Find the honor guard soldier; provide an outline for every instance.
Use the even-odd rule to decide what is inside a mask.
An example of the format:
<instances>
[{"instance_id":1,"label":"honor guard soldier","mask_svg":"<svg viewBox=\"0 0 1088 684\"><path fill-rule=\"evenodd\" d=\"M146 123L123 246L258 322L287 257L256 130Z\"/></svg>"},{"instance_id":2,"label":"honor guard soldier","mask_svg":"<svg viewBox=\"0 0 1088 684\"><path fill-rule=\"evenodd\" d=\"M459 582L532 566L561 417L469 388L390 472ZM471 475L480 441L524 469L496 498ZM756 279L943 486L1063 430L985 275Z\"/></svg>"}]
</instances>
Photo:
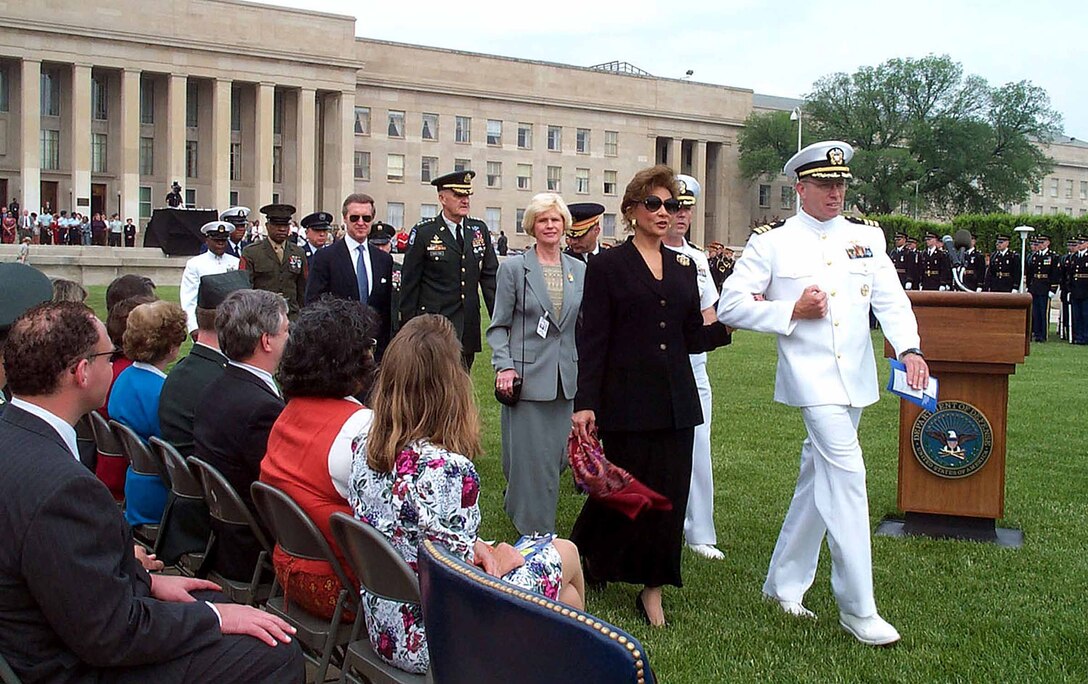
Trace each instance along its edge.
<instances>
[{"instance_id":1,"label":"honor guard soldier","mask_svg":"<svg viewBox=\"0 0 1088 684\"><path fill-rule=\"evenodd\" d=\"M915 254L907 248L908 235L901 231L897 231L894 236L894 247L889 251L888 255L896 269L897 275L903 288L910 291L914 286L913 277Z\"/></svg>"},{"instance_id":2,"label":"honor guard soldier","mask_svg":"<svg viewBox=\"0 0 1088 684\"><path fill-rule=\"evenodd\" d=\"M876 313L887 341L905 365L910 386L920 390L928 383L928 368L921 354L915 316L886 251L886 236L874 222L842 216L852 149L846 142L828 141L806 146L786 163L785 174L797 178L795 187L801 201L798 212L784 221L755 229L733 274L723 286L716 317L727 326L777 334L778 358L775 400L800 409L808 435L802 444L798 482L771 559L763 593L789 615L815 618L802 602L814 579L825 535L831 552L832 590L838 605L840 626L864 644L878 646L897 642L901 635L877 613L873 589L869 512L865 481L865 465L856 430L864 407L880 399L868 318L870 308Z\"/></svg>"},{"instance_id":3,"label":"honor guard soldier","mask_svg":"<svg viewBox=\"0 0 1088 684\"><path fill-rule=\"evenodd\" d=\"M288 306L288 318L292 321L296 319L303 302L308 269L306 255L296 243L288 239L291 219L296 207L286 204L271 204L261 207L260 212L266 216L267 239L247 246L243 251L239 268L250 271L253 289L265 290L278 293L286 299Z\"/></svg>"},{"instance_id":4,"label":"honor guard soldier","mask_svg":"<svg viewBox=\"0 0 1088 684\"><path fill-rule=\"evenodd\" d=\"M304 217L299 223L304 231L304 238L301 243L301 247L307 259L308 264L314 253L326 246L333 219L332 214L327 212L314 212Z\"/></svg>"},{"instance_id":5,"label":"honor guard soldier","mask_svg":"<svg viewBox=\"0 0 1088 684\"><path fill-rule=\"evenodd\" d=\"M249 243L244 239L249 225L248 220L249 208L240 206L235 206L229 208L220 214L219 220L230 223L234 228L227 241L227 253L237 257L241 257L241 253Z\"/></svg>"},{"instance_id":6,"label":"honor guard soldier","mask_svg":"<svg viewBox=\"0 0 1088 684\"><path fill-rule=\"evenodd\" d=\"M226 253L228 238L235 228L232 224L222 221L211 221L201 226L201 232L205 239L207 251L189 259L186 264L180 286L180 302L187 315L189 333L196 339L194 334L198 327L196 317L197 296L201 277L239 269L239 258Z\"/></svg>"},{"instance_id":7,"label":"honor guard soldier","mask_svg":"<svg viewBox=\"0 0 1088 684\"><path fill-rule=\"evenodd\" d=\"M446 174L432 180L431 184L437 188L441 212L436 216L419 222L411 229L408 252L403 260L401 290L401 324L418 314L435 313L448 317L461 339L464 366L470 370L476 352L481 351L480 300L481 293L489 314L493 311L498 263L488 227L483 221L468 216L474 171L465 170Z\"/></svg>"},{"instance_id":8,"label":"honor guard soldier","mask_svg":"<svg viewBox=\"0 0 1088 684\"><path fill-rule=\"evenodd\" d=\"M991 254L989 264L987 268L984 287L987 292L1014 292L1018 289L1021 278L1021 266L1019 254L1009 249L1009 235L998 235L995 244L995 251Z\"/></svg>"},{"instance_id":9,"label":"honor guard soldier","mask_svg":"<svg viewBox=\"0 0 1088 684\"><path fill-rule=\"evenodd\" d=\"M586 202L567 205L572 217L571 227L566 231L566 246L565 253L587 262L593 257L600 253L599 237L601 230L601 218L605 211L605 207L598 203Z\"/></svg>"},{"instance_id":10,"label":"honor guard soldier","mask_svg":"<svg viewBox=\"0 0 1088 684\"><path fill-rule=\"evenodd\" d=\"M1060 284L1060 300L1061 304L1059 324L1059 333L1061 338L1066 341L1072 342L1072 312L1070 306L1070 296L1072 268L1072 259L1076 254L1078 242L1074 237L1066 241L1066 253L1059 258Z\"/></svg>"},{"instance_id":11,"label":"honor guard soldier","mask_svg":"<svg viewBox=\"0 0 1088 684\"><path fill-rule=\"evenodd\" d=\"M1070 293L1070 306L1072 313L1073 343L1079 345L1088 345L1088 234L1082 234L1076 238L1077 242L1077 250L1070 259L1068 280Z\"/></svg>"},{"instance_id":12,"label":"honor guard soldier","mask_svg":"<svg viewBox=\"0 0 1088 684\"><path fill-rule=\"evenodd\" d=\"M970 238L970 247L964 252L962 281L964 286L968 291L975 292L982 292L986 268L984 255L976 249L976 237L972 234Z\"/></svg>"},{"instance_id":13,"label":"honor guard soldier","mask_svg":"<svg viewBox=\"0 0 1088 684\"><path fill-rule=\"evenodd\" d=\"M711 271L711 275L715 285L715 290L720 293L722 285L727 278L733 273L735 263L733 250L726 248L722 243L714 241L708 244L707 248L708 252L708 260Z\"/></svg>"},{"instance_id":14,"label":"honor guard soldier","mask_svg":"<svg viewBox=\"0 0 1088 684\"><path fill-rule=\"evenodd\" d=\"M1032 296L1032 339L1036 342L1045 342L1048 336L1050 313L1050 300L1056 296L1061 280L1059 258L1050 248L1050 235L1039 235L1037 241L1038 247L1027 267L1027 283L1028 291Z\"/></svg>"},{"instance_id":15,"label":"honor guard soldier","mask_svg":"<svg viewBox=\"0 0 1088 684\"><path fill-rule=\"evenodd\" d=\"M949 291L952 287L952 278L951 261L949 255L940 245L940 237L934 232L928 230L925 234L926 250L919 255L919 263L918 270L920 274L919 289L925 291Z\"/></svg>"}]
</instances>

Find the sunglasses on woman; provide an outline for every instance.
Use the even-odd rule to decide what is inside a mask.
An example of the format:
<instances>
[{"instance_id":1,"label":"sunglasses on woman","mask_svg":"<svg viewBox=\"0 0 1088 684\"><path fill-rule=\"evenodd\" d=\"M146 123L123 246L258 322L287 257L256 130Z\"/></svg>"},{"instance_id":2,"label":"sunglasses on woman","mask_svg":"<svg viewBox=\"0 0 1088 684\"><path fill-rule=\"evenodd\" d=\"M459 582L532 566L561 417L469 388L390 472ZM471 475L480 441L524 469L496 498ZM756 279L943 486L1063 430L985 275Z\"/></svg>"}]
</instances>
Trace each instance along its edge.
<instances>
[{"instance_id":1,"label":"sunglasses on woman","mask_svg":"<svg viewBox=\"0 0 1088 684\"><path fill-rule=\"evenodd\" d=\"M681 207L679 200L672 198L664 200L656 196L647 196L641 203L649 212L657 212L663 205L667 213L672 214L676 214Z\"/></svg>"}]
</instances>

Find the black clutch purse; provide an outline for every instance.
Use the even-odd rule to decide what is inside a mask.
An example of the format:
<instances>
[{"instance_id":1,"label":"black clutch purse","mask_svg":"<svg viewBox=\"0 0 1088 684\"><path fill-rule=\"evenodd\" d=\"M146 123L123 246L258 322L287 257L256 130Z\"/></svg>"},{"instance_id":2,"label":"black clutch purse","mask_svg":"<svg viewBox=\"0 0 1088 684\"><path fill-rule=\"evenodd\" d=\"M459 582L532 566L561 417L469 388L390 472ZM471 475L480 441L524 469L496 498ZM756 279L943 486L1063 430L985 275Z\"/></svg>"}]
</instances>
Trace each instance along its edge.
<instances>
[{"instance_id":1,"label":"black clutch purse","mask_svg":"<svg viewBox=\"0 0 1088 684\"><path fill-rule=\"evenodd\" d=\"M496 388L495 391L495 397L497 401L506 406L514 406L519 402L522 386L522 377L517 377L513 380L511 389L509 393L505 393Z\"/></svg>"}]
</instances>

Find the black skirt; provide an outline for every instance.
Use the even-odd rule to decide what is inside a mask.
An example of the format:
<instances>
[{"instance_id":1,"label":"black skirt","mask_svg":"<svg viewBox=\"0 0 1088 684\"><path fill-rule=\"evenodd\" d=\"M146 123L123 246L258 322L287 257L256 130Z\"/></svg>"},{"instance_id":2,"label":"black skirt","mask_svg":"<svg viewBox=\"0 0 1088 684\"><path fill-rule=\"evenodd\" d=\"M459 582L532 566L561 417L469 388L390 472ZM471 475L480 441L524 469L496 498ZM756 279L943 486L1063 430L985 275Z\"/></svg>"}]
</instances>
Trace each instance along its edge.
<instances>
[{"instance_id":1,"label":"black skirt","mask_svg":"<svg viewBox=\"0 0 1088 684\"><path fill-rule=\"evenodd\" d=\"M688 499L692 467L693 427L677 430L661 430L641 432L599 432L606 456L611 462L624 468L643 484L668 498L673 503L670 511L644 511L634 520L592 499L587 499L572 531L571 539L577 545L585 563L587 579L594 581L619 581L655 587L667 584L681 586L681 554L685 513Z\"/></svg>"}]
</instances>

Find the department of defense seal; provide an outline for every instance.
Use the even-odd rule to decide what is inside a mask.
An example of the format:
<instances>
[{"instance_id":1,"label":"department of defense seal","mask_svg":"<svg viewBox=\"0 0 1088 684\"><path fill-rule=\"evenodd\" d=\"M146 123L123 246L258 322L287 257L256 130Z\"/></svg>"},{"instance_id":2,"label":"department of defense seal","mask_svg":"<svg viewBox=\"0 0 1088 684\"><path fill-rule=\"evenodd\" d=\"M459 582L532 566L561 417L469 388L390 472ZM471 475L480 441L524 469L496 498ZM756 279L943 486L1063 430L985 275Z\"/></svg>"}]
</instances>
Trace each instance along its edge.
<instances>
[{"instance_id":1,"label":"department of defense seal","mask_svg":"<svg viewBox=\"0 0 1088 684\"><path fill-rule=\"evenodd\" d=\"M914 422L911 435L913 451L920 464L929 472L940 477L953 479L967 477L981 469L989 459L993 444L992 428L987 418L973 405L958 401L941 401L934 412L923 411Z\"/></svg>"}]
</instances>

